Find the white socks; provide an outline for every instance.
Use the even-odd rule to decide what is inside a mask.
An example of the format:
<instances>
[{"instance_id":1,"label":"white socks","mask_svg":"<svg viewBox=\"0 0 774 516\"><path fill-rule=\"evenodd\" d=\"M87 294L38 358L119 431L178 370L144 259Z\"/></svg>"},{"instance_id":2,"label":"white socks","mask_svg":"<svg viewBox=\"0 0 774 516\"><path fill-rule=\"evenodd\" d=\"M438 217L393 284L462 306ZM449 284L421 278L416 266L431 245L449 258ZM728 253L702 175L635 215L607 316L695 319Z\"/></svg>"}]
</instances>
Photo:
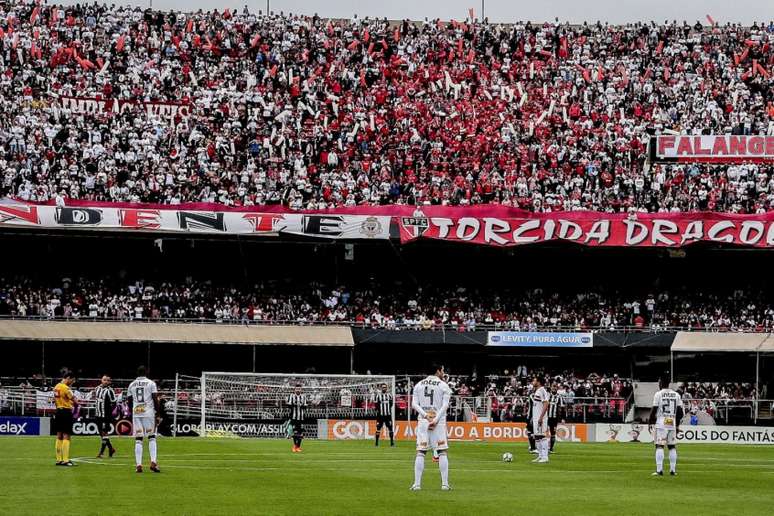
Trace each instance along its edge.
<instances>
[{"instance_id":1,"label":"white socks","mask_svg":"<svg viewBox=\"0 0 774 516\"><path fill-rule=\"evenodd\" d=\"M414 486L421 486L422 477L424 469L425 462L425 458L423 454L418 453L415 459L415 475Z\"/></svg>"},{"instance_id":2,"label":"white socks","mask_svg":"<svg viewBox=\"0 0 774 516\"><path fill-rule=\"evenodd\" d=\"M135 444L135 453L136 465L138 466L142 465L143 449L143 444L141 439L136 439Z\"/></svg>"},{"instance_id":3,"label":"white socks","mask_svg":"<svg viewBox=\"0 0 774 516\"><path fill-rule=\"evenodd\" d=\"M656 472L662 472L663 470L664 452L664 448L658 447L660 448L656 448L655 456L656 460ZM672 450L670 450L670 461L671 459L671 454ZM675 452L675 462L676 460L676 450Z\"/></svg>"},{"instance_id":4,"label":"white socks","mask_svg":"<svg viewBox=\"0 0 774 516\"><path fill-rule=\"evenodd\" d=\"M439 464L442 482L442 486L448 486L448 458L446 453L440 453L439 456Z\"/></svg>"},{"instance_id":5,"label":"white socks","mask_svg":"<svg viewBox=\"0 0 774 516\"><path fill-rule=\"evenodd\" d=\"M157 444L155 436L148 439L150 458L150 459L152 463L156 463L157 461Z\"/></svg>"},{"instance_id":6,"label":"white socks","mask_svg":"<svg viewBox=\"0 0 774 516\"><path fill-rule=\"evenodd\" d=\"M548 459L549 444L549 438L544 437L536 440L536 446L538 453L538 459Z\"/></svg>"},{"instance_id":7,"label":"white socks","mask_svg":"<svg viewBox=\"0 0 774 516\"><path fill-rule=\"evenodd\" d=\"M669 455L670 469L671 473L676 471L677 457L677 453L676 448L673 448L669 449ZM663 460L663 448L662 450L662 462Z\"/></svg>"}]
</instances>

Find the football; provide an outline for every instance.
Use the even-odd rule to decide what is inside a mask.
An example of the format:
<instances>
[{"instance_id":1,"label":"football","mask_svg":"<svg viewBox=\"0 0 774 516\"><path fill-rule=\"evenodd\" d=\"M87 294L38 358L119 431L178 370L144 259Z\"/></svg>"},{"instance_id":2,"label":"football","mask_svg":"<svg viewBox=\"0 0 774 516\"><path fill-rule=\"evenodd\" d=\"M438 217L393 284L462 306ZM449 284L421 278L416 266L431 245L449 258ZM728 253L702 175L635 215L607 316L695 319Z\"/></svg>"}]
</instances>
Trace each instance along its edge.
<instances>
[{"instance_id":1,"label":"football","mask_svg":"<svg viewBox=\"0 0 774 516\"><path fill-rule=\"evenodd\" d=\"M505 462L512 462L513 458L513 457L512 453L508 452L504 452L502 456L502 461Z\"/></svg>"}]
</instances>

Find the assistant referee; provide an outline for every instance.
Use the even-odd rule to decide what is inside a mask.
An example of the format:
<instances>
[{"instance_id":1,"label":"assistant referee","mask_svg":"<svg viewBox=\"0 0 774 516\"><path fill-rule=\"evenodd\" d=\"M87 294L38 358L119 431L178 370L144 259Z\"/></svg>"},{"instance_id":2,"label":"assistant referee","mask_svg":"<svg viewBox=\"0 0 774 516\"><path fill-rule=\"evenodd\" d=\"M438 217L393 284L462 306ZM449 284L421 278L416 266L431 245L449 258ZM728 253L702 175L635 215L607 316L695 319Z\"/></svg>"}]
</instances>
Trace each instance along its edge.
<instances>
[{"instance_id":1,"label":"assistant referee","mask_svg":"<svg viewBox=\"0 0 774 516\"><path fill-rule=\"evenodd\" d=\"M56 465L71 467L75 465L70 459L70 445L73 423L73 412L74 408L77 403L70 388L75 381L75 375L71 372L65 373L61 382L56 385L54 389L54 401L56 409L54 421L54 425L56 434Z\"/></svg>"}]
</instances>

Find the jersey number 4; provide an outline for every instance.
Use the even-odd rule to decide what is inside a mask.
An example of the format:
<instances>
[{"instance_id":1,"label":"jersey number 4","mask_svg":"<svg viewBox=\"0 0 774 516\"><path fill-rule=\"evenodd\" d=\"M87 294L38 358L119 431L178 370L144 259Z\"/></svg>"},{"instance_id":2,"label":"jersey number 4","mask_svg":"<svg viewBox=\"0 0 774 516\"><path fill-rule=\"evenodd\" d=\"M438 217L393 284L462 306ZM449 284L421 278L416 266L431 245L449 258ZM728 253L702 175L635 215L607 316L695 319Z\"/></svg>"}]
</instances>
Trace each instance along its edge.
<instances>
[{"instance_id":1,"label":"jersey number 4","mask_svg":"<svg viewBox=\"0 0 774 516\"><path fill-rule=\"evenodd\" d=\"M433 405L434 399L434 390L426 386L424 390L424 395L429 401L429 405Z\"/></svg>"}]
</instances>

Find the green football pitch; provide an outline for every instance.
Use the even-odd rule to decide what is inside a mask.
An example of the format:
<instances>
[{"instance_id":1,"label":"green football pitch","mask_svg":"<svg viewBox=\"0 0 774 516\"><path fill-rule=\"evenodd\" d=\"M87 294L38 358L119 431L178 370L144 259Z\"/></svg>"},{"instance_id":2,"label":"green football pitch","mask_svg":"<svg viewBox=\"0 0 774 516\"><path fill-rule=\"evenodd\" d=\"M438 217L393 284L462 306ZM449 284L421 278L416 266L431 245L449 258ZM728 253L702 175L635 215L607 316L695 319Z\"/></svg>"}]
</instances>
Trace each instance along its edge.
<instances>
[{"instance_id":1,"label":"green football pitch","mask_svg":"<svg viewBox=\"0 0 774 516\"><path fill-rule=\"evenodd\" d=\"M450 492L441 491L438 468L428 456L422 491L412 492L414 452L410 443L375 448L372 442L305 441L303 454L291 454L289 441L224 439L159 439L159 460L162 474L134 473L133 439L116 439L119 454L112 459L94 459L99 443L97 438L74 437L72 454L79 466L65 469L53 465L54 438L0 438L0 515L49 514L232 514L389 514L472 514L667 515L774 515L774 446L681 445L677 477L653 477L653 447L642 444L559 444L549 464L533 464L523 444L453 443L450 452ZM507 451L514 453L513 463L501 463L501 455Z\"/></svg>"}]
</instances>

